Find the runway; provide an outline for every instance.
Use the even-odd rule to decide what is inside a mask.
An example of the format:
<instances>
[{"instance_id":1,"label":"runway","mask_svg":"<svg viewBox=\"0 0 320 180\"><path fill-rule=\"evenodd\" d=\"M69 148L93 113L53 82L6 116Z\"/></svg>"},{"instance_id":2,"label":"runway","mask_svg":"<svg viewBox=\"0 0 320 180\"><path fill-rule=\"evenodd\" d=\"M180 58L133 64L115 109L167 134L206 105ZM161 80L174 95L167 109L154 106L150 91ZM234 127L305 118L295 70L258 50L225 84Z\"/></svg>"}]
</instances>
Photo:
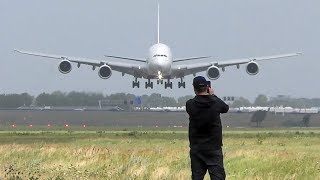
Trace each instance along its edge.
<instances>
[{"instance_id":1,"label":"runway","mask_svg":"<svg viewBox=\"0 0 320 180\"><path fill-rule=\"evenodd\" d=\"M57 126L62 126L66 124L71 125L78 125L114 127L188 127L188 116L186 112L145 112L101 111L43 111L21 110L0 110L0 127L8 127L14 124L18 126L26 126L30 125L39 126L46 126L49 124ZM286 115L278 114L268 113L267 118L262 123L262 127L292 127L303 119L303 114L284 114ZM222 123L224 127L251 127L256 125L250 122L252 114L250 113L228 113L221 116L222 118ZM316 127L320 127L320 115L318 114L311 115L310 126Z\"/></svg>"}]
</instances>

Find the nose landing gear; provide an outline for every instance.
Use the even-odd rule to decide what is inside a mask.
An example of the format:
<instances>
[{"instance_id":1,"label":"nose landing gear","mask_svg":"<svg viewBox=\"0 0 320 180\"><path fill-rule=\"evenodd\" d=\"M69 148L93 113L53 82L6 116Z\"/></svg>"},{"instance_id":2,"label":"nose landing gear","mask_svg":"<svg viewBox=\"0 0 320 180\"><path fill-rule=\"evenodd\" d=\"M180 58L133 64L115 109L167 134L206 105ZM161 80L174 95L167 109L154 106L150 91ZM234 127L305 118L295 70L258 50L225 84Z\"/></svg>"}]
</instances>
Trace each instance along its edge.
<instances>
[{"instance_id":1,"label":"nose landing gear","mask_svg":"<svg viewBox=\"0 0 320 180\"><path fill-rule=\"evenodd\" d=\"M157 84L163 84L163 80L157 80Z\"/></svg>"}]
</instances>

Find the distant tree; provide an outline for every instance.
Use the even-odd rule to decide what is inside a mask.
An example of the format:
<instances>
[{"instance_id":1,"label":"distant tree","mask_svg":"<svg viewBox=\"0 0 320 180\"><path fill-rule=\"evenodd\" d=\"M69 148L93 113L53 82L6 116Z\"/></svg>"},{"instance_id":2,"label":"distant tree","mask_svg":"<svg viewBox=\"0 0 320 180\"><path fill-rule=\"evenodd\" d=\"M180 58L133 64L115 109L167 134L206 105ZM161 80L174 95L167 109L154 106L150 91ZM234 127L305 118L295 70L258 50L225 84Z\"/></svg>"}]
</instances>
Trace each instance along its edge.
<instances>
[{"instance_id":1,"label":"distant tree","mask_svg":"<svg viewBox=\"0 0 320 180\"><path fill-rule=\"evenodd\" d=\"M163 103L161 94L157 93L154 93L150 95L148 101L150 106L153 107L161 107L163 106L162 102Z\"/></svg>"},{"instance_id":2,"label":"distant tree","mask_svg":"<svg viewBox=\"0 0 320 180\"><path fill-rule=\"evenodd\" d=\"M66 101L65 106L83 106L86 102L85 103L86 96L85 98L86 94L84 93L79 92L71 91L73 92L69 92L66 96Z\"/></svg>"},{"instance_id":3,"label":"distant tree","mask_svg":"<svg viewBox=\"0 0 320 180\"><path fill-rule=\"evenodd\" d=\"M130 94L126 94L126 99L129 101L134 101L136 99L136 95L132 94L128 93Z\"/></svg>"},{"instance_id":4,"label":"distant tree","mask_svg":"<svg viewBox=\"0 0 320 180\"><path fill-rule=\"evenodd\" d=\"M266 96L262 94L261 94L257 96L254 102L254 106L262 106L263 107L268 105L268 100L267 96Z\"/></svg>"},{"instance_id":5,"label":"distant tree","mask_svg":"<svg viewBox=\"0 0 320 180\"><path fill-rule=\"evenodd\" d=\"M40 106L65 106L71 104L67 102L69 101L66 94L60 91L55 91L50 94L46 93L41 93L41 94L37 96L36 101L37 105Z\"/></svg>"},{"instance_id":6,"label":"distant tree","mask_svg":"<svg viewBox=\"0 0 320 180\"><path fill-rule=\"evenodd\" d=\"M302 121L301 122L302 126L307 127L309 127L310 123L311 114L306 114L305 116L304 114Z\"/></svg>"},{"instance_id":7,"label":"distant tree","mask_svg":"<svg viewBox=\"0 0 320 180\"><path fill-rule=\"evenodd\" d=\"M263 120L265 120L267 113L267 111L259 110L255 112L254 112L251 118L251 122L255 122L257 127L261 127L261 124Z\"/></svg>"},{"instance_id":8,"label":"distant tree","mask_svg":"<svg viewBox=\"0 0 320 180\"><path fill-rule=\"evenodd\" d=\"M287 96L279 95L279 96L271 98L271 100L269 102L270 106L290 106L292 105L290 101L291 98Z\"/></svg>"},{"instance_id":9,"label":"distant tree","mask_svg":"<svg viewBox=\"0 0 320 180\"><path fill-rule=\"evenodd\" d=\"M30 106L32 102L33 98L33 97L26 93L21 93L23 94L4 94L0 95L0 107L3 108L17 108L21 106Z\"/></svg>"},{"instance_id":10,"label":"distant tree","mask_svg":"<svg viewBox=\"0 0 320 180\"><path fill-rule=\"evenodd\" d=\"M126 94L124 93L117 93L109 95L108 99L111 100L125 100L126 98Z\"/></svg>"},{"instance_id":11,"label":"distant tree","mask_svg":"<svg viewBox=\"0 0 320 180\"><path fill-rule=\"evenodd\" d=\"M55 91L51 93L50 99L52 106L66 106L68 103L67 94L60 91Z\"/></svg>"},{"instance_id":12,"label":"distant tree","mask_svg":"<svg viewBox=\"0 0 320 180\"><path fill-rule=\"evenodd\" d=\"M150 107L149 100L149 96L147 95L142 95L141 98L141 102L143 107L148 107L149 108Z\"/></svg>"},{"instance_id":13,"label":"distant tree","mask_svg":"<svg viewBox=\"0 0 320 180\"><path fill-rule=\"evenodd\" d=\"M176 100L172 97L168 97L164 96L163 98L162 96L162 106L172 107L177 106L177 104Z\"/></svg>"},{"instance_id":14,"label":"distant tree","mask_svg":"<svg viewBox=\"0 0 320 180\"><path fill-rule=\"evenodd\" d=\"M17 96L19 96L19 104L22 104L24 106L29 106L31 105L34 98L34 97L30 95L27 93L23 93Z\"/></svg>"},{"instance_id":15,"label":"distant tree","mask_svg":"<svg viewBox=\"0 0 320 180\"><path fill-rule=\"evenodd\" d=\"M67 98L68 102L67 100L66 105L77 106L97 106L99 100L105 99L105 98L102 93L93 93L77 92L73 91L73 92L68 93Z\"/></svg>"},{"instance_id":16,"label":"distant tree","mask_svg":"<svg viewBox=\"0 0 320 180\"><path fill-rule=\"evenodd\" d=\"M141 97L141 101L143 106L146 107L150 108L151 107L158 107L173 106L177 106L177 104L176 100L172 97L162 96L162 95L158 93L154 93L149 96L147 95L142 95Z\"/></svg>"},{"instance_id":17,"label":"distant tree","mask_svg":"<svg viewBox=\"0 0 320 180\"><path fill-rule=\"evenodd\" d=\"M283 96L279 95L281 96L274 97L269 101L269 105L272 106L288 106L296 108L309 108L315 105L317 104L312 102L316 102L311 99L301 98L292 98L288 96Z\"/></svg>"},{"instance_id":18,"label":"distant tree","mask_svg":"<svg viewBox=\"0 0 320 180\"><path fill-rule=\"evenodd\" d=\"M39 106L43 106L49 103L50 103L50 94L44 93L39 94L36 98L36 105Z\"/></svg>"},{"instance_id":19,"label":"distant tree","mask_svg":"<svg viewBox=\"0 0 320 180\"><path fill-rule=\"evenodd\" d=\"M180 106L185 106L185 105L188 100L193 98L195 96L191 95L186 95L188 96L179 97L178 100L177 105Z\"/></svg>"},{"instance_id":20,"label":"distant tree","mask_svg":"<svg viewBox=\"0 0 320 180\"><path fill-rule=\"evenodd\" d=\"M320 107L320 98L312 98L314 99L310 99L310 103L311 107Z\"/></svg>"},{"instance_id":21,"label":"distant tree","mask_svg":"<svg viewBox=\"0 0 320 180\"><path fill-rule=\"evenodd\" d=\"M231 106L234 107L248 107L252 105L248 99L241 97L239 99L235 100Z\"/></svg>"}]
</instances>

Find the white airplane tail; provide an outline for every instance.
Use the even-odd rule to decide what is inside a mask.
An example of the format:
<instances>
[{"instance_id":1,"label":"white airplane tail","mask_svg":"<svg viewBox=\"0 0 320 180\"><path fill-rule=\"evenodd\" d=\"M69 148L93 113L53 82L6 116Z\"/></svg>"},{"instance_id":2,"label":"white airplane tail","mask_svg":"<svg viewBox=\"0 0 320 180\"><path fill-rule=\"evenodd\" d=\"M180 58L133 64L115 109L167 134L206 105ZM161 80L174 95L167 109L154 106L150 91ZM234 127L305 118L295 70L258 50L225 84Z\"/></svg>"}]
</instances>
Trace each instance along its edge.
<instances>
[{"instance_id":1,"label":"white airplane tail","mask_svg":"<svg viewBox=\"0 0 320 180\"><path fill-rule=\"evenodd\" d=\"M159 45L160 41L160 23L159 20L160 22L160 18L159 15L160 17L159 6L159 2L158 4L158 19L157 23L158 21L157 30L157 42Z\"/></svg>"}]
</instances>

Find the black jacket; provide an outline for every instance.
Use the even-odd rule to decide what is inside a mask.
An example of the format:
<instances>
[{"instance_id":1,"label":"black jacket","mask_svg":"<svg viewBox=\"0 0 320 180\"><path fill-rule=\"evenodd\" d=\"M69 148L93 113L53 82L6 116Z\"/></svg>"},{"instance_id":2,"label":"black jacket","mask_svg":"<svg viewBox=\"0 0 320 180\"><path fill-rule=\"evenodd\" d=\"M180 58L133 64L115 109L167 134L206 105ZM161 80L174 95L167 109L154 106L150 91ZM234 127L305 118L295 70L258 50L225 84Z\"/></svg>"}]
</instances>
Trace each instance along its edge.
<instances>
[{"instance_id":1,"label":"black jacket","mask_svg":"<svg viewBox=\"0 0 320 180\"><path fill-rule=\"evenodd\" d=\"M220 149L222 145L222 128L220 116L221 113L227 113L230 107L215 95L198 95L191 99L186 102L186 109L189 116L189 133L190 149L202 149L213 150Z\"/></svg>"}]
</instances>

